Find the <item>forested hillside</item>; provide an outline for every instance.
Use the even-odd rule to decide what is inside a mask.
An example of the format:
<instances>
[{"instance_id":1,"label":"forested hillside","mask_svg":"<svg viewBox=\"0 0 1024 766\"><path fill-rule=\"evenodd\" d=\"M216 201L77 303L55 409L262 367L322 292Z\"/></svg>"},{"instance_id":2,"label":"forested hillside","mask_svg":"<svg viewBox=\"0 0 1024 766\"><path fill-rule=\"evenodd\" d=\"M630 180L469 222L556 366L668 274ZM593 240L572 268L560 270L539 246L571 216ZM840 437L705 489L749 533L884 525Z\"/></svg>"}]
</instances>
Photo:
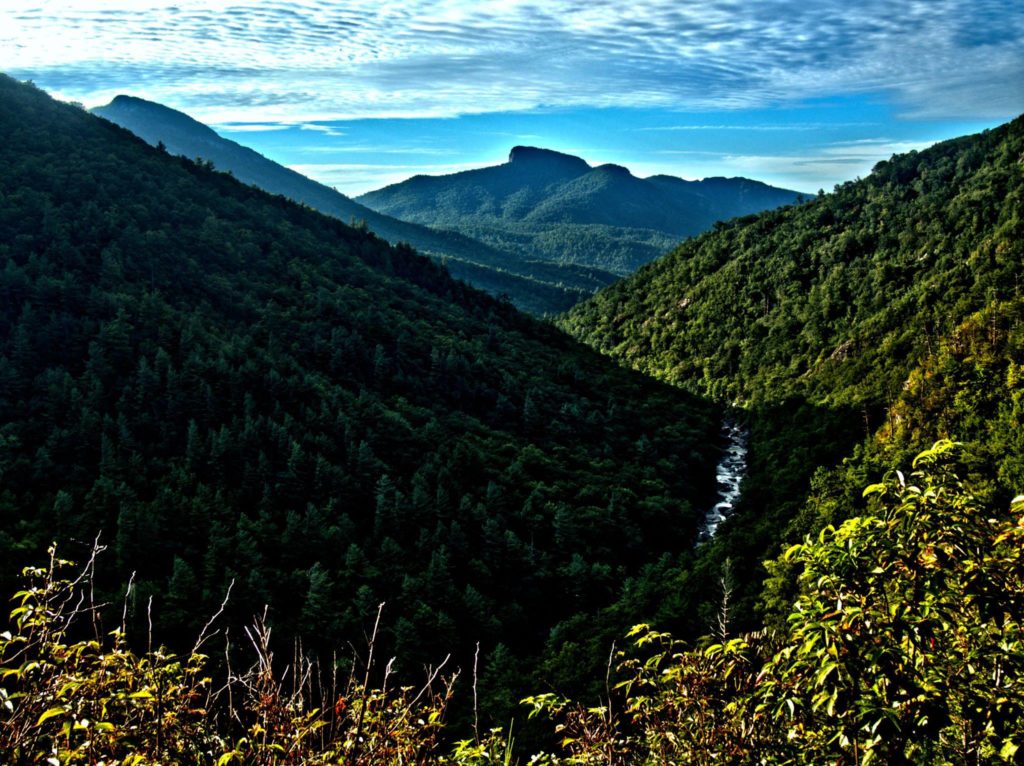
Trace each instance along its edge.
<instances>
[{"instance_id":1,"label":"forested hillside","mask_svg":"<svg viewBox=\"0 0 1024 766\"><path fill-rule=\"evenodd\" d=\"M376 212L333 189L316 182L218 134L210 128L182 113L159 104L129 96L118 96L107 105L95 108L93 112L131 131L153 145L162 144L169 153L213 163L214 169L229 172L243 182L307 205L347 223L363 222L376 234L394 244L408 243L421 253L443 260L453 275L496 296L505 295L520 308L538 315L560 312L615 280L613 275L600 270L558 265L521 258L514 249L499 249L455 232L433 229Z\"/></svg>"},{"instance_id":2,"label":"forested hillside","mask_svg":"<svg viewBox=\"0 0 1024 766\"><path fill-rule=\"evenodd\" d=\"M664 175L640 180L624 167L610 164L592 167L578 157L540 148L519 146L513 148L506 164L442 176L419 176L358 197L359 202L381 212L438 228L457 231L500 248L511 248L535 258L561 264L576 264L624 275L666 252L681 239L705 231L717 221L793 203L801 197L798 193L742 178L711 178L693 182Z\"/></svg>"},{"instance_id":3,"label":"forested hillside","mask_svg":"<svg viewBox=\"0 0 1024 766\"><path fill-rule=\"evenodd\" d=\"M480 693L507 706L540 683L570 684L608 656L605 642L567 654L558 637L578 624L615 636L650 605L635 592L693 546L699 513L712 488L719 412L690 395L627 370L555 330L455 280L429 259L208 168L152 148L122 129L7 78L0 78L0 463L0 585L10 591L17 572L57 539L65 556L80 559L97 534L111 549L98 565L101 594L118 602L129 575L136 579L128 617L143 636L150 611L158 640L190 643L234 582L225 618L236 627L268 605L276 641L300 634L308 652L362 645L381 602L387 602L378 651L398 655L401 673L452 654L463 667L480 641Z\"/></svg>"},{"instance_id":4,"label":"forested hillside","mask_svg":"<svg viewBox=\"0 0 1024 766\"><path fill-rule=\"evenodd\" d=\"M558 320L601 353L458 281L429 258L139 141L124 130L0 76L0 587L15 593L20 565L39 564L51 540L59 543L50 565L29 569L7 632L0 633L0 751L14 761L126 759L207 763L513 763L512 738L549 749L530 763L1021 763L1024 740L1022 533L1024 529L1024 300L1017 285L1024 255L1024 121L879 163L871 175L806 204L721 224ZM719 426L726 405L750 428L749 472L740 505L712 541L697 546L697 526L713 495ZM233 675L191 645L230 591L219 625L258 658L252 670ZM506 728L522 695L535 712L553 716L555 739ZM449 655L471 680L456 694L446 670L420 692L399 685ZM374 646L398 676L355 672L384 603ZM109 549L74 582L63 581L58 556L88 561L97 535ZM637 646L609 656L612 641L631 630ZM336 689L334 669L354 667ZM150 641L179 649L181 661Z\"/></svg>"},{"instance_id":5,"label":"forested hillside","mask_svg":"<svg viewBox=\"0 0 1024 766\"><path fill-rule=\"evenodd\" d=\"M732 556L751 594L758 589L759 561L786 536L794 542L823 523L844 518L862 508L858 488L942 436L970 442L979 469L999 479L988 487L996 501L1023 487L1019 375L1020 279L1024 258L1024 118L999 128L880 162L868 178L847 183L809 203L721 225L570 312L558 324L604 352L674 385L744 407L751 432L750 472L741 506L716 543L718 557Z\"/></svg>"}]
</instances>

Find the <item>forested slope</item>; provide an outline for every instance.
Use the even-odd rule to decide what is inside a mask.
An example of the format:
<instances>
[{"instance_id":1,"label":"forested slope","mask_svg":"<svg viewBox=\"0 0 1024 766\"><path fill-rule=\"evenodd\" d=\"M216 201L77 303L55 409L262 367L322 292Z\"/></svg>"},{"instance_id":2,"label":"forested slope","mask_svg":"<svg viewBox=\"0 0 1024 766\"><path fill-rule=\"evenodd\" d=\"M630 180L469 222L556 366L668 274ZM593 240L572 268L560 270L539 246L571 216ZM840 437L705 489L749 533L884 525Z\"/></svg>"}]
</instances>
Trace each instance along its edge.
<instances>
[{"instance_id":1,"label":"forested slope","mask_svg":"<svg viewBox=\"0 0 1024 766\"><path fill-rule=\"evenodd\" d=\"M60 566L34 568L0 644L0 750L14 761L57 757L73 764L123 758L369 764L399 760L462 763L513 762L510 727L452 744L466 729L442 727L459 705L442 684L420 696L378 674L352 675L340 695L319 676L293 681L305 654L363 642L380 602L387 604L377 650L404 673L452 652L464 669L481 641L480 708L505 725L520 694L556 720L555 736L532 763L1020 763L1024 755L1022 520L1024 477L1024 301L1019 294L1024 121L879 164L872 176L801 207L724 225L562 319L594 345L674 383L659 385L459 282L426 258L191 162L156 151L117 128L0 76L0 584L12 592L19 564L38 563L53 538L61 555L85 561L97 532L109 547L92 579L61 583ZM696 393L744 406L753 448L743 507L712 542L693 550L696 523L709 495L719 412ZM287 670L255 639L261 663L214 692L209 657L186 652L234 580L223 625L236 628L267 604L275 642L305 636ZM712 638L692 647L644 624L632 630L637 647L609 658L610 642L638 620ZM787 536L800 542L770 562L763 623L753 615L765 558ZM133 652L115 629L129 572L137 586L124 605ZM116 614L86 627L92 597L117 603ZM156 639L185 647L184 663L145 641L151 616ZM909 463L910 453L942 436L970 443L966 451L944 440ZM559 695L588 683L602 691L570 701Z\"/></svg>"},{"instance_id":2,"label":"forested slope","mask_svg":"<svg viewBox=\"0 0 1024 766\"><path fill-rule=\"evenodd\" d=\"M495 295L506 295L520 308L538 315L560 312L614 280L613 275L595 269L561 268L555 265L517 257L514 251L501 250L452 231L441 231L379 213L330 188L277 163L244 146L219 136L214 130L182 113L160 104L129 96L118 96L105 106L94 108L92 112L128 129L152 145L163 144L169 153L213 163L215 169L232 173L239 180L274 194L280 194L348 223L362 222L379 236L394 244L408 243L422 253L445 261L453 275Z\"/></svg>"},{"instance_id":3,"label":"forested slope","mask_svg":"<svg viewBox=\"0 0 1024 766\"><path fill-rule=\"evenodd\" d=\"M979 331L966 329L990 320L993 343L1007 341L1011 350L1019 337L1018 298L1024 253L1024 118L999 128L879 162L868 178L846 183L812 202L722 224L572 310L558 324L579 338L634 367L689 390L744 407L751 432L750 471L741 508L716 544L718 560L730 555L751 594L763 573L759 563L785 535L794 541L826 520L839 519L862 508L858 488L942 436L972 442L981 467L999 478L996 494L1003 498L1024 484L1021 462L1019 391L1013 357L990 372L979 359L958 358L954 350ZM811 511L804 506L809 492L816 498Z\"/></svg>"},{"instance_id":4,"label":"forested slope","mask_svg":"<svg viewBox=\"0 0 1024 766\"><path fill-rule=\"evenodd\" d=\"M798 193L742 178L711 178L693 182L664 175L645 179L634 177L627 168L610 164L592 167L579 157L541 148L518 146L511 150L508 163L441 176L418 176L360 196L358 201L380 212L443 229L457 231L497 247L525 253L531 258L562 264L576 264L624 275L666 252L681 239L705 231L717 221L793 203L801 197Z\"/></svg>"},{"instance_id":5,"label":"forested slope","mask_svg":"<svg viewBox=\"0 0 1024 766\"><path fill-rule=\"evenodd\" d=\"M73 559L98 533L112 551L100 563L103 592L115 599L131 572L137 583L129 619L145 624L148 598L159 640L189 642L235 581L226 617L237 626L267 605L277 638L301 634L309 651L361 644L380 602L387 602L379 651L397 653L405 670L454 652L459 663L481 641L481 692L514 703L510 686L537 688L532 670L571 679L588 670L582 655L540 662L545 643L562 622L581 621L618 635L639 607L620 597L629 579L693 546L700 507L711 488L717 412L693 397L625 370L554 329L456 281L429 259L205 167L155 150L122 129L7 78L0 78L0 417L0 578L8 588L22 563L36 560L52 539ZM617 602L614 622L594 616Z\"/></svg>"}]
</instances>

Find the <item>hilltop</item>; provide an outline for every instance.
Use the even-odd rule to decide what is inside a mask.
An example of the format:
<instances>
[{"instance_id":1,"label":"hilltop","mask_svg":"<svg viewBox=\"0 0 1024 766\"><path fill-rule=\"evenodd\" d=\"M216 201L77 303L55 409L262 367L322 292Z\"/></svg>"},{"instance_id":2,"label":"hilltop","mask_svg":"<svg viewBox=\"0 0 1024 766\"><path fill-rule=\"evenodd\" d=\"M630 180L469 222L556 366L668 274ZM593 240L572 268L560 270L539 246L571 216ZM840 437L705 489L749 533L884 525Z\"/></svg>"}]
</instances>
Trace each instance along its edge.
<instances>
[{"instance_id":1,"label":"hilltop","mask_svg":"<svg viewBox=\"0 0 1024 766\"><path fill-rule=\"evenodd\" d=\"M127 131L8 78L0 78L0 200L0 477L0 554L4 587L55 539L72 559L99 533L111 549L100 570L100 591L117 604L133 571L136 591L128 622L144 626L149 595L156 634L173 647L191 641L235 581L225 618L237 631L265 606L281 646L300 634L309 653L330 652L366 634L381 601L389 606L379 651L400 654L404 674L450 653L465 667L478 640L484 657L482 684L503 712L538 672L581 683L584 666L607 651L566 656L555 636L580 620L614 635L641 609L623 590L666 557L689 555L713 477L718 408L620 367L557 330L452 278L432 260L202 165L152 148Z\"/></svg>"},{"instance_id":2,"label":"hilltop","mask_svg":"<svg viewBox=\"0 0 1024 766\"><path fill-rule=\"evenodd\" d=\"M161 145L171 154L211 162L216 169L230 173L242 182L306 205L348 223L360 223L393 244L408 243L419 251L443 262L454 276L495 295L507 295L519 308L541 315L564 310L614 280L614 275L592 268L562 267L519 257L513 249L495 247L455 232L434 229L379 213L330 188L277 163L246 147L220 136L211 128L181 112L141 98L120 95L104 106L94 108L92 112L129 130L154 146Z\"/></svg>"},{"instance_id":3,"label":"hilltop","mask_svg":"<svg viewBox=\"0 0 1024 766\"><path fill-rule=\"evenodd\" d=\"M593 167L579 157L537 147L515 146L506 164L441 176L419 176L358 197L359 202L378 211L434 227L457 231L495 245L513 241L533 258L595 267L623 276L666 252L681 240L709 229L715 222L793 203L801 199L801 194L742 178L711 178L693 182L667 176L639 179L622 166L609 164Z\"/></svg>"}]
</instances>

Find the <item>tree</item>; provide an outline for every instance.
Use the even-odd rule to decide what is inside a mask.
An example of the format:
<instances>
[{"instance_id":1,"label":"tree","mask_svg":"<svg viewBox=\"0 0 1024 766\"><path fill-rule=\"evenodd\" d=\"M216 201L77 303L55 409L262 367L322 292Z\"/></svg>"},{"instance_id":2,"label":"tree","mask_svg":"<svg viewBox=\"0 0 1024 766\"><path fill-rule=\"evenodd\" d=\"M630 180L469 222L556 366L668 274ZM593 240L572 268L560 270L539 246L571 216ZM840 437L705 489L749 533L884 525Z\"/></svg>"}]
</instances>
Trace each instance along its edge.
<instances>
[{"instance_id":1,"label":"tree","mask_svg":"<svg viewBox=\"0 0 1024 766\"><path fill-rule=\"evenodd\" d=\"M901 472L864 490L876 503L875 512L823 530L818 537L790 549L785 556L803 567L786 645L766 664L762 691L764 708L789 719L788 736L832 758L851 758L857 763L985 762L998 753L1011 758L1024 739L1024 497L1018 497L1007 514L983 506L953 471L954 444L945 440L917 457L909 483Z\"/></svg>"},{"instance_id":2,"label":"tree","mask_svg":"<svg viewBox=\"0 0 1024 766\"><path fill-rule=\"evenodd\" d=\"M574 763L697 763L825 764L1024 763L1024 524L1024 495L1003 508L988 507L956 473L957 446L944 440L918 456L909 479L898 471L864 491L874 504L871 512L826 529L787 550L783 560L799 569L798 592L784 633L763 631L691 648L642 624L632 631L640 654L622 661L621 698L610 698L606 707L586 708L548 694L528 699L536 710L555 714Z\"/></svg>"}]
</instances>

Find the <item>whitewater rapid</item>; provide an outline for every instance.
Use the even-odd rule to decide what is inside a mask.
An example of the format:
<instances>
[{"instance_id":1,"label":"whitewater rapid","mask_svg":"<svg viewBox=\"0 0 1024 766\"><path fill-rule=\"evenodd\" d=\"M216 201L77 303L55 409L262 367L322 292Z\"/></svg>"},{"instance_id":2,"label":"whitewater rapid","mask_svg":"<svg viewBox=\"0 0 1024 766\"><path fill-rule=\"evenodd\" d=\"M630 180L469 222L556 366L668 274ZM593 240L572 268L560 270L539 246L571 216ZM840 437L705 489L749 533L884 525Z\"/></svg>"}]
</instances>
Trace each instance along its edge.
<instances>
[{"instance_id":1,"label":"whitewater rapid","mask_svg":"<svg viewBox=\"0 0 1024 766\"><path fill-rule=\"evenodd\" d=\"M706 512L701 528L700 541L710 540L714 535L718 527L732 512L740 497L740 486L747 472L747 444L748 434L745 428L733 420L727 419L723 422L721 434L727 445L722 457L716 468L717 499L713 507Z\"/></svg>"}]
</instances>

